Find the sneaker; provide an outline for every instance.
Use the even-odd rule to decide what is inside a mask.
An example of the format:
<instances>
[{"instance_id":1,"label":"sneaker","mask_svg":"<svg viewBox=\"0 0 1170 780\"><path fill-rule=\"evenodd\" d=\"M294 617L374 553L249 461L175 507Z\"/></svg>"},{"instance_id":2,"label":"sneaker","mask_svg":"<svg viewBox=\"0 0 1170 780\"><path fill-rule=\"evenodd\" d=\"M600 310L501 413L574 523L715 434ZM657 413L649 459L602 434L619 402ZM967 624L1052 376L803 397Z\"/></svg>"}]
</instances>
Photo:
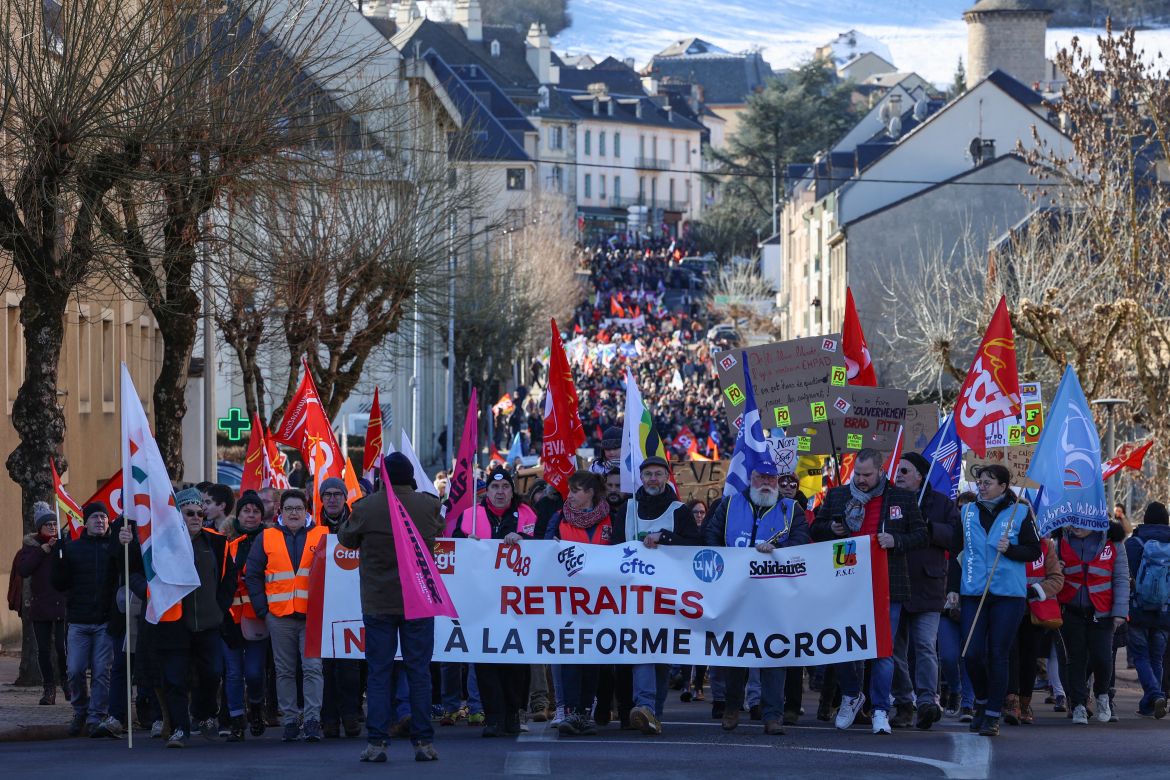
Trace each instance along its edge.
<instances>
[{"instance_id":1,"label":"sneaker","mask_svg":"<svg viewBox=\"0 0 1170 780\"><path fill-rule=\"evenodd\" d=\"M578 725L580 736L593 736L598 734L598 727L595 721L587 715L581 715Z\"/></svg>"},{"instance_id":2,"label":"sneaker","mask_svg":"<svg viewBox=\"0 0 1170 780\"><path fill-rule=\"evenodd\" d=\"M157 720L152 723L150 730L150 738L157 739L162 737L163 727L163 720Z\"/></svg>"},{"instance_id":3,"label":"sneaker","mask_svg":"<svg viewBox=\"0 0 1170 780\"><path fill-rule=\"evenodd\" d=\"M1000 730L1000 717L984 717L982 726L979 731L979 736L994 737L999 736Z\"/></svg>"},{"instance_id":4,"label":"sneaker","mask_svg":"<svg viewBox=\"0 0 1170 780\"><path fill-rule=\"evenodd\" d=\"M1088 716L1086 707L1083 705L1078 705L1073 709L1072 716L1072 723L1075 725L1088 725Z\"/></svg>"},{"instance_id":5,"label":"sneaker","mask_svg":"<svg viewBox=\"0 0 1170 780\"><path fill-rule=\"evenodd\" d=\"M195 729L198 729L201 735L209 741L217 741L219 738L219 727L216 718L209 718L194 725Z\"/></svg>"},{"instance_id":6,"label":"sneaker","mask_svg":"<svg viewBox=\"0 0 1170 780\"><path fill-rule=\"evenodd\" d=\"M421 743L415 746L415 762L426 762L439 760L439 756L432 743Z\"/></svg>"},{"instance_id":7,"label":"sneaker","mask_svg":"<svg viewBox=\"0 0 1170 780\"><path fill-rule=\"evenodd\" d=\"M97 738L103 737L116 738L123 736L124 728L118 719L112 716L107 716L98 724L97 728L91 732L90 736Z\"/></svg>"},{"instance_id":8,"label":"sneaker","mask_svg":"<svg viewBox=\"0 0 1170 780\"><path fill-rule=\"evenodd\" d=\"M218 726L218 737L221 739L226 739L230 736L231 732L230 725L220 722Z\"/></svg>"},{"instance_id":9,"label":"sneaker","mask_svg":"<svg viewBox=\"0 0 1170 780\"><path fill-rule=\"evenodd\" d=\"M1067 698L1063 695L1058 695L1054 697L1053 708L1054 712L1067 712Z\"/></svg>"},{"instance_id":10,"label":"sneaker","mask_svg":"<svg viewBox=\"0 0 1170 780\"><path fill-rule=\"evenodd\" d=\"M184 748L188 742L188 735L181 729L175 729L166 743L166 748Z\"/></svg>"},{"instance_id":11,"label":"sneaker","mask_svg":"<svg viewBox=\"0 0 1170 780\"><path fill-rule=\"evenodd\" d=\"M366 747L359 757L359 762L368 762L383 763L387 761L386 743L383 741L368 743Z\"/></svg>"},{"instance_id":12,"label":"sneaker","mask_svg":"<svg viewBox=\"0 0 1170 780\"><path fill-rule=\"evenodd\" d=\"M783 721L773 719L766 722L764 726L764 735L783 735L785 734Z\"/></svg>"},{"instance_id":13,"label":"sneaker","mask_svg":"<svg viewBox=\"0 0 1170 780\"><path fill-rule=\"evenodd\" d=\"M524 720L519 720L519 733L529 733L530 729L528 723Z\"/></svg>"},{"instance_id":14,"label":"sneaker","mask_svg":"<svg viewBox=\"0 0 1170 780\"><path fill-rule=\"evenodd\" d=\"M300 727L296 722L287 724L283 728L283 732L281 738L283 742L294 742L299 740L300 736Z\"/></svg>"},{"instance_id":15,"label":"sneaker","mask_svg":"<svg viewBox=\"0 0 1170 780\"><path fill-rule=\"evenodd\" d=\"M915 710L913 704L909 702L895 704L895 713L893 717L889 719L889 725L894 728L908 728L913 724L914 720Z\"/></svg>"},{"instance_id":16,"label":"sneaker","mask_svg":"<svg viewBox=\"0 0 1170 780\"><path fill-rule=\"evenodd\" d=\"M959 722L964 723L969 723L973 720L974 712L971 707L961 707L959 711Z\"/></svg>"},{"instance_id":17,"label":"sneaker","mask_svg":"<svg viewBox=\"0 0 1170 780\"><path fill-rule=\"evenodd\" d=\"M482 726L485 722L485 714L482 712L478 712L471 714L467 717L468 726Z\"/></svg>"},{"instance_id":18,"label":"sneaker","mask_svg":"<svg viewBox=\"0 0 1170 780\"><path fill-rule=\"evenodd\" d=\"M454 726L456 722L455 714L450 712L444 711L439 721L439 726Z\"/></svg>"},{"instance_id":19,"label":"sneaker","mask_svg":"<svg viewBox=\"0 0 1170 780\"><path fill-rule=\"evenodd\" d=\"M835 721L835 726L837 729L846 730L852 726L865 701L865 696L862 692L853 697L843 696Z\"/></svg>"},{"instance_id":20,"label":"sneaker","mask_svg":"<svg viewBox=\"0 0 1170 780\"><path fill-rule=\"evenodd\" d=\"M941 720L942 716L942 711L938 704L932 701L923 702L917 709L916 718L916 725L919 730L929 730L932 724Z\"/></svg>"},{"instance_id":21,"label":"sneaker","mask_svg":"<svg viewBox=\"0 0 1170 780\"><path fill-rule=\"evenodd\" d=\"M314 743L322 741L322 733L321 724L315 720L306 720L303 725L304 738L306 742Z\"/></svg>"},{"instance_id":22,"label":"sneaker","mask_svg":"<svg viewBox=\"0 0 1170 780\"><path fill-rule=\"evenodd\" d=\"M880 710L874 710L872 714L872 734L893 734L887 711Z\"/></svg>"},{"instance_id":23,"label":"sneaker","mask_svg":"<svg viewBox=\"0 0 1170 780\"><path fill-rule=\"evenodd\" d=\"M229 733L226 741L236 743L244 741L246 721L244 715L238 715L231 718Z\"/></svg>"},{"instance_id":24,"label":"sneaker","mask_svg":"<svg viewBox=\"0 0 1170 780\"><path fill-rule=\"evenodd\" d=\"M441 716L442 712L441 705L433 704L431 707L431 713L430 720L438 720Z\"/></svg>"},{"instance_id":25,"label":"sneaker","mask_svg":"<svg viewBox=\"0 0 1170 780\"><path fill-rule=\"evenodd\" d=\"M539 723L543 723L549 721L549 711L547 707L541 707L533 710L531 717L531 721Z\"/></svg>"},{"instance_id":26,"label":"sneaker","mask_svg":"<svg viewBox=\"0 0 1170 780\"><path fill-rule=\"evenodd\" d=\"M564 736L576 736L581 734L581 716L576 712L566 715L556 727L559 733Z\"/></svg>"},{"instance_id":27,"label":"sneaker","mask_svg":"<svg viewBox=\"0 0 1170 780\"><path fill-rule=\"evenodd\" d=\"M1021 697L1020 701L1019 718L1020 725L1030 725L1034 723L1035 716L1031 704L1030 698Z\"/></svg>"},{"instance_id":28,"label":"sneaker","mask_svg":"<svg viewBox=\"0 0 1170 780\"><path fill-rule=\"evenodd\" d=\"M561 706L557 706L553 717L551 721L549 721L550 726L558 728L565 721L566 717L565 707Z\"/></svg>"},{"instance_id":29,"label":"sneaker","mask_svg":"<svg viewBox=\"0 0 1170 780\"><path fill-rule=\"evenodd\" d=\"M456 711L455 716L456 722L463 721L468 721L470 714L468 706L462 706Z\"/></svg>"},{"instance_id":30,"label":"sneaker","mask_svg":"<svg viewBox=\"0 0 1170 780\"><path fill-rule=\"evenodd\" d=\"M1112 716L1111 702L1109 700L1108 694L1103 694L1096 697L1097 711L1096 716L1096 720L1101 723L1109 723Z\"/></svg>"},{"instance_id":31,"label":"sneaker","mask_svg":"<svg viewBox=\"0 0 1170 780\"><path fill-rule=\"evenodd\" d=\"M736 708L732 707L726 709L721 720L721 726L724 731L732 731L738 726L740 713Z\"/></svg>"},{"instance_id":32,"label":"sneaker","mask_svg":"<svg viewBox=\"0 0 1170 780\"><path fill-rule=\"evenodd\" d=\"M690 688L686 688L680 695L680 701L686 703L691 702L694 698L693 692Z\"/></svg>"},{"instance_id":33,"label":"sneaker","mask_svg":"<svg viewBox=\"0 0 1170 780\"><path fill-rule=\"evenodd\" d=\"M662 732L661 723L649 707L641 706L632 709L630 715L630 722L632 727L637 729L646 735L660 735Z\"/></svg>"},{"instance_id":34,"label":"sneaker","mask_svg":"<svg viewBox=\"0 0 1170 780\"><path fill-rule=\"evenodd\" d=\"M1166 697L1160 697L1155 700L1153 706L1153 714L1156 719L1162 719L1167 715L1168 706Z\"/></svg>"}]
</instances>

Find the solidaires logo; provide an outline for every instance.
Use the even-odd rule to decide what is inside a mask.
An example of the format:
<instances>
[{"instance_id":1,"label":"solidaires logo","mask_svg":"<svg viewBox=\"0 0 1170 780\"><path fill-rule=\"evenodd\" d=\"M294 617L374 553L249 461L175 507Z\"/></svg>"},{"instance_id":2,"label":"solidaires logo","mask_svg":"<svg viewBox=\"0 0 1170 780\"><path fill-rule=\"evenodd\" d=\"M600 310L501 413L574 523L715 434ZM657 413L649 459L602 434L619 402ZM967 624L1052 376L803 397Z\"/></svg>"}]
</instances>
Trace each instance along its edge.
<instances>
[{"instance_id":1,"label":"solidaires logo","mask_svg":"<svg viewBox=\"0 0 1170 780\"><path fill-rule=\"evenodd\" d=\"M695 554L693 561L693 571L696 577L705 583L711 583L720 579L724 572L725 565L722 556L716 551L712 549L704 549Z\"/></svg>"},{"instance_id":2,"label":"solidaires logo","mask_svg":"<svg viewBox=\"0 0 1170 780\"><path fill-rule=\"evenodd\" d=\"M776 578L788 578L801 577L807 575L807 567L804 558L796 558L791 560L779 561L770 559L761 561L749 561L749 578L755 579Z\"/></svg>"}]
</instances>

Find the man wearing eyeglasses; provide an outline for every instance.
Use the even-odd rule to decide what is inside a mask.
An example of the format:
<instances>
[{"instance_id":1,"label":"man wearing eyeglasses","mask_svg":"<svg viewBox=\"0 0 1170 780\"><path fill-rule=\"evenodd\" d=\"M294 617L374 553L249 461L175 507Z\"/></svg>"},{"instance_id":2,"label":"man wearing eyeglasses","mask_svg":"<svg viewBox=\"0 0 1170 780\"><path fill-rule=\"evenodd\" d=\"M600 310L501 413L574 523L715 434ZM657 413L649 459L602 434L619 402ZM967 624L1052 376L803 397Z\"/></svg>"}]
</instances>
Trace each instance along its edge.
<instances>
[{"instance_id":1,"label":"man wearing eyeglasses","mask_svg":"<svg viewBox=\"0 0 1170 780\"><path fill-rule=\"evenodd\" d=\"M874 535L881 549L887 550L891 633L897 632L903 604L911 598L911 585L905 552L926 546L928 539L915 494L890 484L881 469L884 458L880 451L867 447L856 454L852 483L831 489L819 509L812 527L813 541L827 541L850 537ZM888 713L890 704L894 662L892 656L874 660L869 692L873 707L872 730L874 734L892 734ZM836 728L844 730L852 726L865 701L862 687L862 663L839 663L834 666L842 694L841 705L835 721Z\"/></svg>"},{"instance_id":2,"label":"man wearing eyeglasses","mask_svg":"<svg viewBox=\"0 0 1170 780\"><path fill-rule=\"evenodd\" d=\"M268 626L277 676L277 692L283 723L282 741L297 741L302 736L301 708L298 704L296 671L299 661L303 674L303 736L306 742L319 742L323 736L320 720L323 686L321 658L305 658L304 651L310 568L316 548L323 543L326 529L318 524L310 526L306 495L297 488L283 491L280 500L280 525L265 530L258 542L253 544L246 565L245 581L256 616L263 619Z\"/></svg>"},{"instance_id":3,"label":"man wearing eyeglasses","mask_svg":"<svg viewBox=\"0 0 1170 780\"><path fill-rule=\"evenodd\" d=\"M906 553L912 596L903 604L901 623L895 636L894 653L895 665L894 680L895 714L890 724L897 728L909 727L913 723L920 729L928 729L943 716L938 699L938 666L937 645L939 621L946 601L946 584L948 568L948 553L956 546L960 521L957 507L950 497L932 489L925 481L931 465L919 452L906 452L898 463L895 476L895 486L920 497L920 507L928 533L929 545ZM948 709L958 710L960 690L949 691ZM914 647L915 666L913 684L909 674L908 652L911 642Z\"/></svg>"}]
</instances>

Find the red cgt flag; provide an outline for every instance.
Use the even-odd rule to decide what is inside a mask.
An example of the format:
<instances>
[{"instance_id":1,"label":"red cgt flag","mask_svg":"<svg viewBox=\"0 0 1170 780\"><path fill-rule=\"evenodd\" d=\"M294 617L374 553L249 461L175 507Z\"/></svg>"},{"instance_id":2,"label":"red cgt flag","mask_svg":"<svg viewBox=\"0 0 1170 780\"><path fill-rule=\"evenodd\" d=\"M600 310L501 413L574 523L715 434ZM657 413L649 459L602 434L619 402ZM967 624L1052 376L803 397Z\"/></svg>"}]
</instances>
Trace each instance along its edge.
<instances>
[{"instance_id":1,"label":"red cgt flag","mask_svg":"<svg viewBox=\"0 0 1170 780\"><path fill-rule=\"evenodd\" d=\"M266 442L267 437L257 412L254 414L246 451L240 487L240 493L251 490L258 491L265 486L264 482L267 451Z\"/></svg>"},{"instance_id":2,"label":"red cgt flag","mask_svg":"<svg viewBox=\"0 0 1170 780\"><path fill-rule=\"evenodd\" d=\"M1128 468L1141 471L1144 463L1144 458L1154 444L1155 440L1151 439L1140 446L1133 442L1122 445L1115 456L1104 464L1103 473L1103 481L1107 481L1113 476L1124 468Z\"/></svg>"},{"instance_id":3,"label":"red cgt flag","mask_svg":"<svg viewBox=\"0 0 1170 780\"><path fill-rule=\"evenodd\" d=\"M845 312L842 333L842 350L846 361L848 385L876 387L877 381L871 358L857 312L851 291L847 286Z\"/></svg>"},{"instance_id":4,"label":"red cgt flag","mask_svg":"<svg viewBox=\"0 0 1170 780\"><path fill-rule=\"evenodd\" d=\"M544 412L544 436L541 459L544 466L544 479L567 499L568 493L568 479L575 471L575 452L585 441L584 429L579 416L579 402L557 323L554 318L551 322L552 336Z\"/></svg>"},{"instance_id":5,"label":"red cgt flag","mask_svg":"<svg viewBox=\"0 0 1170 780\"><path fill-rule=\"evenodd\" d=\"M280 424L271 436L273 440L299 449L315 483L319 484L323 479L331 477L343 478L344 461L323 407L316 387L306 362L303 363L304 373L299 387L288 407Z\"/></svg>"},{"instance_id":6,"label":"red cgt flag","mask_svg":"<svg viewBox=\"0 0 1170 780\"><path fill-rule=\"evenodd\" d=\"M383 420L379 397L379 389L376 385L367 428L363 456L363 474L371 476L379 464L378 459L383 449Z\"/></svg>"},{"instance_id":7,"label":"red cgt flag","mask_svg":"<svg viewBox=\"0 0 1170 780\"><path fill-rule=\"evenodd\" d=\"M1005 300L1002 296L959 394L954 412L954 416L958 437L982 458L986 450L986 427L999 420L1019 414L1021 406L1015 344Z\"/></svg>"},{"instance_id":8,"label":"red cgt flag","mask_svg":"<svg viewBox=\"0 0 1170 780\"><path fill-rule=\"evenodd\" d=\"M102 502L114 516L123 515L122 494L123 482L121 469L108 480L91 496L81 506L98 501Z\"/></svg>"}]
</instances>

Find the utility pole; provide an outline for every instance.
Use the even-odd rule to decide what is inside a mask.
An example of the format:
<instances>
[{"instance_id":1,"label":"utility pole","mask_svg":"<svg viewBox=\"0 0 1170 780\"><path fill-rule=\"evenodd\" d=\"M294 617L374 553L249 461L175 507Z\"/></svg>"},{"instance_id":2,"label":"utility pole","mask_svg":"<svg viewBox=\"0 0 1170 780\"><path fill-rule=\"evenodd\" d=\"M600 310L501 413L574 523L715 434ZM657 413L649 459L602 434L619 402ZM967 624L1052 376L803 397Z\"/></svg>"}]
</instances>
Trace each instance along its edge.
<instances>
[{"instance_id":1,"label":"utility pole","mask_svg":"<svg viewBox=\"0 0 1170 780\"><path fill-rule=\"evenodd\" d=\"M1102 398L1093 400L1091 404L1104 406L1108 415L1106 438L1106 448L1108 455L1103 460L1113 456L1116 451L1115 438L1115 411L1118 406L1129 403L1128 399L1114 398ZM1116 474L1109 479L1107 486L1108 512L1112 513L1116 502L1115 498L1116 492Z\"/></svg>"}]
</instances>

